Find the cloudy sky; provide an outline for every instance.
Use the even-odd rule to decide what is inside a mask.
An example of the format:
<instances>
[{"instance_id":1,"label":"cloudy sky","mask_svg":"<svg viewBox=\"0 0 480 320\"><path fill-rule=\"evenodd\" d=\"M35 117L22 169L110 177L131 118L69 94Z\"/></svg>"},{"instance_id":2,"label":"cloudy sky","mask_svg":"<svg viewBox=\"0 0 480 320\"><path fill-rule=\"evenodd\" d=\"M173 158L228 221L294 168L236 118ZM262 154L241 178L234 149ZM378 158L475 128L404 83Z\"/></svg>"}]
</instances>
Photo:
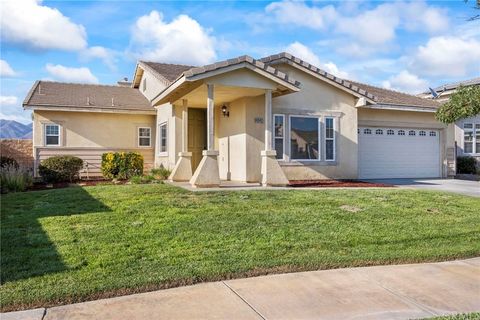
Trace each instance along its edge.
<instances>
[{"instance_id":1,"label":"cloudy sky","mask_svg":"<svg viewBox=\"0 0 480 320\"><path fill-rule=\"evenodd\" d=\"M239 2L155 2L111 1L96 2L80 1L2 0L1 7L0 118L16 120L25 123L30 122L30 114L22 110L21 103L36 79L72 82L111 84L124 77L131 78L137 59L180 64L201 65L245 54L258 58L282 51L287 51L338 76L392 89L414 93L445 83L480 76L480 20L468 22L467 18L477 13L473 8L474 0L465 3L461 0L431 2L427 1L372 2L366 1L314 2L286 1L262 2L257 1Z\"/></svg>"}]
</instances>

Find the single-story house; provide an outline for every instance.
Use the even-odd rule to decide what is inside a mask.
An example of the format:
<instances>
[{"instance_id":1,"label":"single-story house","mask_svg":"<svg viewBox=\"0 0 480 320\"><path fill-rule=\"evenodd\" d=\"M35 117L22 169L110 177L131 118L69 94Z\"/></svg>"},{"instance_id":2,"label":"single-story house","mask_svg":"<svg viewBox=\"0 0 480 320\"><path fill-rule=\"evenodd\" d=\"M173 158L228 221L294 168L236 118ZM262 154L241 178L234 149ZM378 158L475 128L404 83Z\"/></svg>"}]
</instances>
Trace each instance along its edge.
<instances>
[{"instance_id":1,"label":"single-story house","mask_svg":"<svg viewBox=\"0 0 480 320\"><path fill-rule=\"evenodd\" d=\"M77 84L37 81L24 101L24 109L33 110L33 149L36 163L52 155L71 154L85 159L89 167L81 174L99 175L100 155L107 150L136 150L144 155L146 168L163 166L172 170L171 180L188 182L197 187L217 186L222 179L244 182L259 182L265 185L285 185L290 180L446 177L454 174L454 151L455 141L452 129L435 120L434 113L440 104L436 101L338 78L288 53L281 53L260 59L244 56L198 67L141 61L137 63L131 85L112 86Z\"/></svg>"},{"instance_id":2,"label":"single-story house","mask_svg":"<svg viewBox=\"0 0 480 320\"><path fill-rule=\"evenodd\" d=\"M476 158L480 167L480 114L476 115L476 116L460 120L455 123L455 139L457 156L471 156ZM480 77L455 83L445 84L422 93L418 95L423 98L432 99L443 104L443 103L447 102L452 94L457 91L458 87L463 86L467 87L470 86L480 86Z\"/></svg>"}]
</instances>

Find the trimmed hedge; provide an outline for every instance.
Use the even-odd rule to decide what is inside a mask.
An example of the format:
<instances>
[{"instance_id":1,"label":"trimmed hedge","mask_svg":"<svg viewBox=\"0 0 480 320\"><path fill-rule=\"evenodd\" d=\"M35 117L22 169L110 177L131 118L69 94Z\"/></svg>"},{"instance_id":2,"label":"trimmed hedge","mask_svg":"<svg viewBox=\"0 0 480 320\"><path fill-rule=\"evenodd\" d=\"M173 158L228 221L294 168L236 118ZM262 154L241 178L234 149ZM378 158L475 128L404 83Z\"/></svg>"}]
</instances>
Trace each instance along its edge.
<instances>
[{"instance_id":1,"label":"trimmed hedge","mask_svg":"<svg viewBox=\"0 0 480 320\"><path fill-rule=\"evenodd\" d=\"M143 174L143 168L144 160L142 155L136 152L109 152L102 155L102 160L101 167L103 176L108 179L127 179L134 176L138 176Z\"/></svg>"},{"instance_id":2,"label":"trimmed hedge","mask_svg":"<svg viewBox=\"0 0 480 320\"><path fill-rule=\"evenodd\" d=\"M43 178L45 182L51 183L56 182L71 182L78 178L79 178L79 172L83 167L83 160L77 157L71 156L54 156L47 159L43 160L39 167L39 175Z\"/></svg>"},{"instance_id":3,"label":"trimmed hedge","mask_svg":"<svg viewBox=\"0 0 480 320\"><path fill-rule=\"evenodd\" d=\"M476 163L476 159L473 157L465 156L461 156L463 157L457 157L457 173L462 174L474 174L477 172Z\"/></svg>"}]
</instances>

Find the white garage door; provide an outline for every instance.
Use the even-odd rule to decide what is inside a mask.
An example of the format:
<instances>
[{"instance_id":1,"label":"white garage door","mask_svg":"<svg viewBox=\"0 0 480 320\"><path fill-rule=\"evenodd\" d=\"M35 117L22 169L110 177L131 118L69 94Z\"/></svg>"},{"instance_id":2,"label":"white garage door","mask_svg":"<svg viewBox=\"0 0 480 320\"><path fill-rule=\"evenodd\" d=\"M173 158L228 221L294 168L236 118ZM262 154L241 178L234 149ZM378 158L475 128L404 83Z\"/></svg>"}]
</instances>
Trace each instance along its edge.
<instances>
[{"instance_id":1,"label":"white garage door","mask_svg":"<svg viewBox=\"0 0 480 320\"><path fill-rule=\"evenodd\" d=\"M360 127L359 132L359 178L364 179L399 178L425 178L440 177L440 155L439 132L436 130L426 129L392 128Z\"/></svg>"}]
</instances>

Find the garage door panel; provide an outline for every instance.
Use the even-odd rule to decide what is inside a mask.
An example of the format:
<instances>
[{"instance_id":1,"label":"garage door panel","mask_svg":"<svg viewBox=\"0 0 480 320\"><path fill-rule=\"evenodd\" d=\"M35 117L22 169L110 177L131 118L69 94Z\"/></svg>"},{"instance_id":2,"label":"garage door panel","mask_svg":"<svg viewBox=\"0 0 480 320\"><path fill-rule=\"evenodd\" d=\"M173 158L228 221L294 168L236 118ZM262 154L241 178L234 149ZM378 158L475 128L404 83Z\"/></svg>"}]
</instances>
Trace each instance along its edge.
<instances>
[{"instance_id":1,"label":"garage door panel","mask_svg":"<svg viewBox=\"0 0 480 320\"><path fill-rule=\"evenodd\" d=\"M385 178L415 178L440 177L440 156L439 135L437 131L422 129L415 129L414 131L415 135L408 135L412 129L402 128L360 128L359 133L359 177L364 179ZM387 135L387 130L395 133L392 135ZM421 136L419 131L423 131Z\"/></svg>"}]
</instances>

